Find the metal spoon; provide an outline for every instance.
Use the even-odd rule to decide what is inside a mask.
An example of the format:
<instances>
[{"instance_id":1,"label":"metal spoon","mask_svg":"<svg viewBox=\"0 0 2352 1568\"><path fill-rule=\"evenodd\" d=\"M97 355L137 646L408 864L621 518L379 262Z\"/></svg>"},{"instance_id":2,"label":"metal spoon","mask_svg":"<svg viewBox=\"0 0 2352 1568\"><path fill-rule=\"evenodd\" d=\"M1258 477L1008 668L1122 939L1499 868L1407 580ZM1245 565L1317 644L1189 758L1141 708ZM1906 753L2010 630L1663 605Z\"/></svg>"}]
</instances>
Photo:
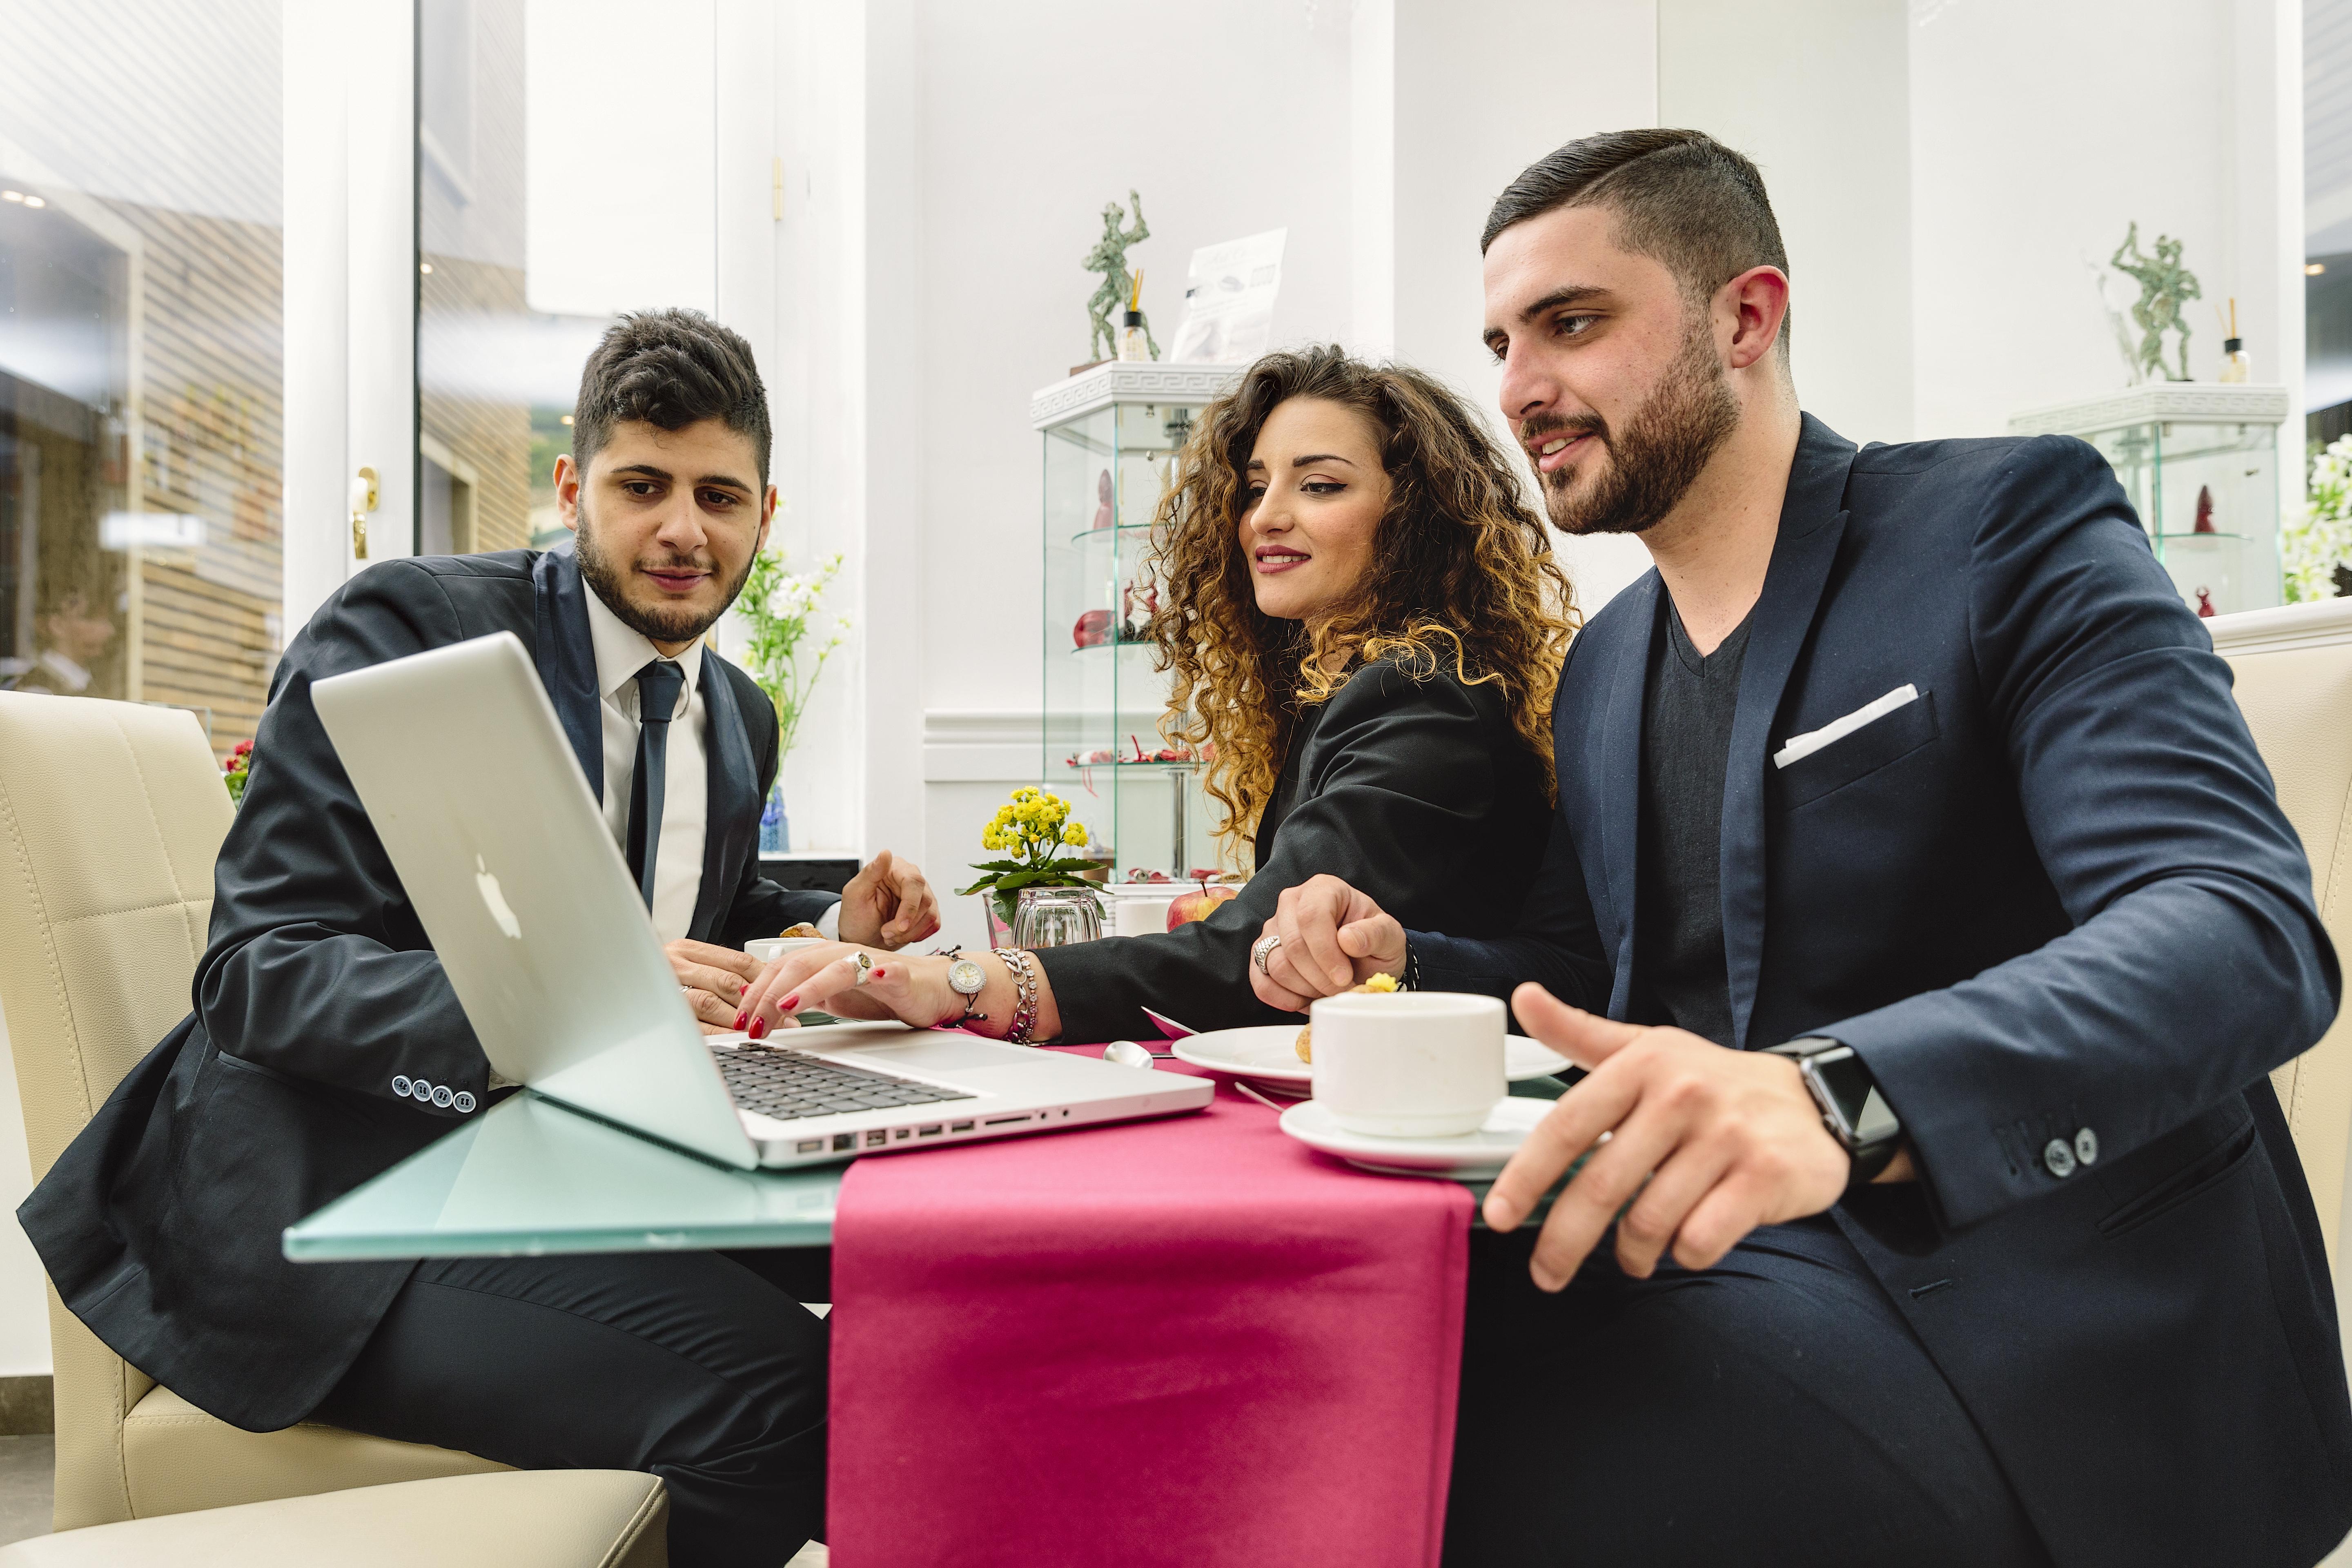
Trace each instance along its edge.
<instances>
[{"instance_id":1,"label":"metal spoon","mask_svg":"<svg viewBox=\"0 0 2352 1568\"><path fill-rule=\"evenodd\" d=\"M1153 1068L1153 1055L1133 1041L1117 1040L1106 1047L1102 1059L1120 1065L1149 1070Z\"/></svg>"}]
</instances>

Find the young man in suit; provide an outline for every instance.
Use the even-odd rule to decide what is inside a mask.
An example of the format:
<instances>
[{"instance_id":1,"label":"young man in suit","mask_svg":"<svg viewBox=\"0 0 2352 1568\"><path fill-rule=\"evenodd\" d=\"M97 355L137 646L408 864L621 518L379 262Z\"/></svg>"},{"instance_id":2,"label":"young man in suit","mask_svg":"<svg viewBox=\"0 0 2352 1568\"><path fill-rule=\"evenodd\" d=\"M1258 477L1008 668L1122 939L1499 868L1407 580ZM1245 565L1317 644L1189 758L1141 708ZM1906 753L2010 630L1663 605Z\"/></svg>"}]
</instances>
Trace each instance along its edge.
<instances>
[{"instance_id":1,"label":"young man in suit","mask_svg":"<svg viewBox=\"0 0 2352 1568\"><path fill-rule=\"evenodd\" d=\"M1761 179L1749 161L1696 132L1658 129L1586 138L1532 165L1498 199L1485 237L1487 342L1503 364L1502 407L1532 458L1556 526L1639 536L1656 569L1595 614L1569 653L1554 710L1560 801L1544 871L1515 936L1482 942L1403 930L1359 892L1328 878L1290 891L1259 939L1259 994L1292 1008L1382 970L1426 987L1507 994L1523 1025L1585 1068L1494 1186L1475 1262L1447 1542L1454 1563L2312 1563L2352 1526L2352 1426L2327 1268L2310 1197L2266 1073L2315 1042L2336 1013L2340 980L2304 860L2205 634L2166 576L2114 477L2090 447L2066 438L1943 441L1857 449L1800 409L1788 363L1789 270ZM1531 1237L1539 1197L1589 1155Z\"/></svg>"},{"instance_id":2,"label":"young man in suit","mask_svg":"<svg viewBox=\"0 0 2352 1568\"><path fill-rule=\"evenodd\" d=\"M800 1302L826 1300L822 1255L701 1253L296 1266L278 1254L280 1229L436 1139L512 1088L495 1077L310 701L316 679L460 640L508 630L528 647L706 1033L730 1027L744 984L760 973L740 944L807 920L846 939L896 947L937 930L936 900L916 868L883 851L835 898L780 888L760 875L757 817L779 766L777 715L753 681L699 641L739 594L774 511L766 398L747 342L698 313L670 310L621 319L588 361L556 489L577 547L386 562L360 574L325 603L278 667L241 810L219 857L210 942L194 981L194 1010L130 1074L19 1212L65 1303L125 1360L215 1416L257 1431L310 1419L530 1467L649 1469L667 1483L673 1561L772 1565L823 1529L826 1330Z\"/></svg>"}]
</instances>

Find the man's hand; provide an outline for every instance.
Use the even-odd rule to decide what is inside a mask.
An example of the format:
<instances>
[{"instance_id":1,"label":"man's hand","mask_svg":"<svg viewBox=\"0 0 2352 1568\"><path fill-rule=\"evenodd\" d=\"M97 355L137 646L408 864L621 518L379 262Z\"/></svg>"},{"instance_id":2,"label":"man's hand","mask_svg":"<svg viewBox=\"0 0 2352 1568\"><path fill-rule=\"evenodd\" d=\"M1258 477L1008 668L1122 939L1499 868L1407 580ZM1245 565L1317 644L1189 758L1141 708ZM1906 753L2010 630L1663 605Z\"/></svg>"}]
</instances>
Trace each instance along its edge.
<instances>
[{"instance_id":1,"label":"man's hand","mask_svg":"<svg viewBox=\"0 0 2352 1568\"><path fill-rule=\"evenodd\" d=\"M731 1030L748 984L761 974L761 963L744 952L684 939L667 943L666 952L689 1005L706 1035Z\"/></svg>"},{"instance_id":2,"label":"man's hand","mask_svg":"<svg viewBox=\"0 0 2352 1568\"><path fill-rule=\"evenodd\" d=\"M1407 957L1403 928L1369 898L1335 876L1321 874L1281 892L1276 915L1264 924L1259 942L1278 934L1282 940L1267 955L1263 972L1253 958L1249 977L1255 994L1268 1005L1294 1012L1305 1011L1313 1000L1347 990L1378 972L1402 976Z\"/></svg>"},{"instance_id":3,"label":"man's hand","mask_svg":"<svg viewBox=\"0 0 2352 1568\"><path fill-rule=\"evenodd\" d=\"M1712 1267L1754 1228L1823 1212L1839 1201L1850 1176L1851 1159L1827 1131L1792 1059L1769 1053L1732 1051L1679 1028L1638 1026L1598 1017L1559 1002L1538 985L1521 984L1511 998L1515 1014L1536 1037L1589 1071L1529 1135L1493 1185L1483 1209L1488 1226L1497 1232L1513 1231L1578 1157L1599 1148L1555 1202L1536 1245L1530 1270L1539 1288L1557 1291L1571 1279L1615 1217L1618 1262L1629 1275L1646 1279L1667 1247L1683 1268Z\"/></svg>"},{"instance_id":4,"label":"man's hand","mask_svg":"<svg viewBox=\"0 0 2352 1568\"><path fill-rule=\"evenodd\" d=\"M937 899L919 868L884 849L845 887L836 928L842 942L894 950L934 934L940 926Z\"/></svg>"}]
</instances>

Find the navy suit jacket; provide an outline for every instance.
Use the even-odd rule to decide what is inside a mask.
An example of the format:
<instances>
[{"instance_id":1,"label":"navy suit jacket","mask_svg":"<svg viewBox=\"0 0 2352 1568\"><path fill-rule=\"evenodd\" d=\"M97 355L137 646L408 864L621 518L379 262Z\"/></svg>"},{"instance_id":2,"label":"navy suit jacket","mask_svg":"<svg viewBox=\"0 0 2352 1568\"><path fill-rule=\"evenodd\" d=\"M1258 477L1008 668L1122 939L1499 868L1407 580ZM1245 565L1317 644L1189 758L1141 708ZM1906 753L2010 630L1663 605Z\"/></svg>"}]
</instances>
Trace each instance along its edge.
<instances>
[{"instance_id":1,"label":"navy suit jacket","mask_svg":"<svg viewBox=\"0 0 2352 1568\"><path fill-rule=\"evenodd\" d=\"M1736 1043L1748 1049L1822 1035L1854 1047L1904 1124L1922 1183L1872 1190L1832 1211L1976 1419L2059 1563L2312 1563L2352 1527L2352 1425L2326 1258L2302 1172L2265 1074L2316 1041L2336 1012L2339 971L2314 906L2307 862L2231 694L2231 673L2169 582L2108 467L2087 444L2059 437L1855 448L1808 416L1743 663L1720 823L1722 918ZM1646 996L1635 914L1638 785L1646 669L1666 597L1654 571L1598 612L1570 649L1554 710L1560 804L1544 871L1515 935L1486 942L1415 935L1425 985L1505 994L1519 979L1617 1018L1664 1023ZM1783 767L1781 746L1908 684L1918 699ZM2053 1155L2087 1131L2088 1164Z\"/></svg>"},{"instance_id":2,"label":"navy suit jacket","mask_svg":"<svg viewBox=\"0 0 2352 1568\"><path fill-rule=\"evenodd\" d=\"M332 595L289 647L275 674L244 802L218 858L209 943L193 981L193 1010L123 1080L17 1212L66 1305L125 1360L207 1412L251 1430L277 1429L306 1416L340 1378L414 1267L406 1262L292 1265L280 1255L281 1229L435 1140L467 1114L393 1093L395 1074L446 1086L478 1108L491 1102L487 1058L310 701L313 681L428 648L508 630L529 647L591 785L602 796L602 730L592 644L577 561L565 549L395 561L370 567ZM709 792L704 868L690 937L730 946L823 913L834 895L783 889L758 875L757 816L779 765L775 712L748 675L704 650Z\"/></svg>"}]
</instances>

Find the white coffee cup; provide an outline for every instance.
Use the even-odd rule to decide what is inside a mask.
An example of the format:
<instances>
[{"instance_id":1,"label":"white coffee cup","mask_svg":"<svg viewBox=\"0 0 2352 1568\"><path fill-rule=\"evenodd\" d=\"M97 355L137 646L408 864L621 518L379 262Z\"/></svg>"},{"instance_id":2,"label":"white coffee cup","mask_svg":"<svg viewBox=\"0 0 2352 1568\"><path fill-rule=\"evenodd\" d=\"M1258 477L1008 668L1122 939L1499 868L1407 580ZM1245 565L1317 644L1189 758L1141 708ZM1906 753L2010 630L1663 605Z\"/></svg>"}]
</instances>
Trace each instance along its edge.
<instances>
[{"instance_id":1,"label":"white coffee cup","mask_svg":"<svg viewBox=\"0 0 2352 1568\"><path fill-rule=\"evenodd\" d=\"M764 965L783 953L823 943L826 938L777 938L751 939L744 945L744 951Z\"/></svg>"},{"instance_id":2,"label":"white coffee cup","mask_svg":"<svg viewBox=\"0 0 2352 1568\"><path fill-rule=\"evenodd\" d=\"M1344 1130L1371 1136L1427 1137L1460 1135L1478 1129L1507 1089L1505 1064L1506 1008L1499 999L1473 994L1413 992L1387 994L1344 994L1315 1001L1310 1007L1313 1096Z\"/></svg>"}]
</instances>

